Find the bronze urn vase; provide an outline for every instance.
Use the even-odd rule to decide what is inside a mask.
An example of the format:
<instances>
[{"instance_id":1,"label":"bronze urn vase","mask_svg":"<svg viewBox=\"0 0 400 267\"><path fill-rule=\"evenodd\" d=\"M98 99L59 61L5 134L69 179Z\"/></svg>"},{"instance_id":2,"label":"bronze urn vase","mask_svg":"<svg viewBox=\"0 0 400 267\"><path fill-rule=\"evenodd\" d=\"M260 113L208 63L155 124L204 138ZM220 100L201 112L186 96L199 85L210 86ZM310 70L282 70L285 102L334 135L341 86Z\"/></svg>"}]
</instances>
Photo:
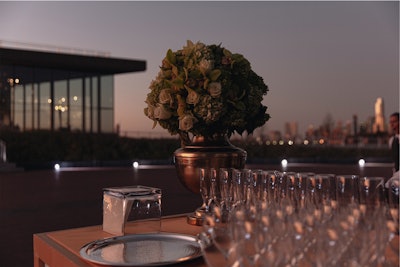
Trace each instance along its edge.
<instances>
[{"instance_id":1,"label":"bronze urn vase","mask_svg":"<svg viewBox=\"0 0 400 267\"><path fill-rule=\"evenodd\" d=\"M211 137L195 136L190 144L184 146L178 149L174 153L174 163L179 181L190 191L197 194L200 194L200 168L214 168L218 170L221 168L234 168L241 169L245 167L248 152L231 144L228 137L225 135ZM191 218L188 216L188 223L199 225L201 224L201 220L199 212L200 207Z\"/></svg>"}]
</instances>

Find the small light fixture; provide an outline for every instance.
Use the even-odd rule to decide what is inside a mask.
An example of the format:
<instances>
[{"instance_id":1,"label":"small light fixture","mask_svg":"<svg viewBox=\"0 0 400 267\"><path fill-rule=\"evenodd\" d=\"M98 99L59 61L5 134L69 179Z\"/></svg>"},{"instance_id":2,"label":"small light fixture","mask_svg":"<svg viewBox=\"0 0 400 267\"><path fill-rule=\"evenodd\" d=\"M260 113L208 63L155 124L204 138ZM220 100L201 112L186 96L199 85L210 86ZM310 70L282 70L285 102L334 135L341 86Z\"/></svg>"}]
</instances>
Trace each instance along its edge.
<instances>
[{"instance_id":1,"label":"small light fixture","mask_svg":"<svg viewBox=\"0 0 400 267\"><path fill-rule=\"evenodd\" d=\"M358 162L358 163L360 167L364 167L365 165L365 160L364 159L360 159Z\"/></svg>"},{"instance_id":2,"label":"small light fixture","mask_svg":"<svg viewBox=\"0 0 400 267\"><path fill-rule=\"evenodd\" d=\"M135 169L139 167L139 164L136 160L135 162L133 162L132 166L134 167L132 168L136 168Z\"/></svg>"},{"instance_id":3,"label":"small light fixture","mask_svg":"<svg viewBox=\"0 0 400 267\"><path fill-rule=\"evenodd\" d=\"M285 159L284 158L281 162L282 167L285 167L283 168L287 167L288 161Z\"/></svg>"},{"instance_id":4,"label":"small light fixture","mask_svg":"<svg viewBox=\"0 0 400 267\"><path fill-rule=\"evenodd\" d=\"M54 165L54 169L57 171L60 170L60 163L59 165L58 163Z\"/></svg>"}]
</instances>

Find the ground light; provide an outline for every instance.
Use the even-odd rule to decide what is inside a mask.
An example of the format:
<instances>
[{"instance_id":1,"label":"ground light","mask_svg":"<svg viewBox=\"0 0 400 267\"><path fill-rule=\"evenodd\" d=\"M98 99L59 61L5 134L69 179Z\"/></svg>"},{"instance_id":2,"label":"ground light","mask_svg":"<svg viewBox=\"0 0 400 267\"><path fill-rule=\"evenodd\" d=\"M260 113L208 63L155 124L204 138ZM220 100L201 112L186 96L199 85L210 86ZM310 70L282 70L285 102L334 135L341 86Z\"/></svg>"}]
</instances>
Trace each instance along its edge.
<instances>
[{"instance_id":1,"label":"ground light","mask_svg":"<svg viewBox=\"0 0 400 267\"><path fill-rule=\"evenodd\" d=\"M287 167L288 161L285 159L284 158L281 162L281 164L283 168Z\"/></svg>"},{"instance_id":2,"label":"ground light","mask_svg":"<svg viewBox=\"0 0 400 267\"><path fill-rule=\"evenodd\" d=\"M55 164L54 167L54 168L57 172L60 168L60 164Z\"/></svg>"},{"instance_id":3,"label":"ground light","mask_svg":"<svg viewBox=\"0 0 400 267\"><path fill-rule=\"evenodd\" d=\"M365 160L364 159L360 159L358 162L358 163L360 167L364 167L365 165Z\"/></svg>"}]
</instances>

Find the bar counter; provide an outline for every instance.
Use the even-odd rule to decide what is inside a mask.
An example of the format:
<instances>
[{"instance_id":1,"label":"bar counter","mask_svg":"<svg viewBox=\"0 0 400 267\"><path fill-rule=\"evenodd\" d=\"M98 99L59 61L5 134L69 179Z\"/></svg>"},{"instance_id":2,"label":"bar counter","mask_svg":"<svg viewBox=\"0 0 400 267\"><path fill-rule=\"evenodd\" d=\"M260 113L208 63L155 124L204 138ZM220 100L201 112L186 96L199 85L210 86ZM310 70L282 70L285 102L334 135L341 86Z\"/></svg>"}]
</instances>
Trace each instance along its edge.
<instances>
[{"instance_id":1,"label":"bar counter","mask_svg":"<svg viewBox=\"0 0 400 267\"><path fill-rule=\"evenodd\" d=\"M90 226L37 234L33 234L34 267L45 267L66 266L73 267L77 266L82 267L93 266L98 267L106 265L97 264L87 261L80 256L79 251L84 245L95 240L112 237L113 235L103 231L102 225ZM202 227L198 226L194 226L187 223L187 214L181 214L177 215L167 216L161 219L161 232L186 234L195 236L202 231ZM399 255L394 251L399 251L399 236L395 236L391 241L386 251L387 266L399 266ZM181 262L170 266L207 267L202 257L185 262ZM128 223L128 229L129 233L141 233L141 227L131 228Z\"/></svg>"},{"instance_id":2,"label":"bar counter","mask_svg":"<svg viewBox=\"0 0 400 267\"><path fill-rule=\"evenodd\" d=\"M34 267L43 267L47 266L52 267L62 266L75 267L85 267L90 266L99 267L104 265L97 264L87 261L80 256L80 249L86 244L95 240L112 237L113 235L103 231L100 224L95 226L83 227L37 234L33 234ZM194 226L187 223L187 214L180 214L178 215L166 216L161 219L161 232L186 234L195 236L202 231L202 227L198 226ZM399 251L399 236L395 236L390 243L391 248L388 247L386 251L387 266L399 266L399 256L395 251ZM169 266L205 267L207 266L202 257L192 260L175 264ZM139 226L135 231L130 227L129 232L136 232L140 234L141 230Z\"/></svg>"},{"instance_id":3,"label":"bar counter","mask_svg":"<svg viewBox=\"0 0 400 267\"><path fill-rule=\"evenodd\" d=\"M46 265L50 267L64 266L73 267L77 266L81 267L88 266L103 266L105 265L95 264L87 261L80 256L80 252L81 247L90 242L95 240L112 237L113 235L103 231L101 225L78 228L57 231L44 233L34 234L33 238L34 260L34 267L45 267ZM196 235L202 231L202 227L191 225L187 223L187 214L181 214L179 215L167 216L162 218L161 223L161 232L176 233L192 235ZM206 267L206 265L202 258L200 258L176 264L172 266ZM139 226L136 233L140 233L141 230ZM131 227L129 232L134 232Z\"/></svg>"}]
</instances>

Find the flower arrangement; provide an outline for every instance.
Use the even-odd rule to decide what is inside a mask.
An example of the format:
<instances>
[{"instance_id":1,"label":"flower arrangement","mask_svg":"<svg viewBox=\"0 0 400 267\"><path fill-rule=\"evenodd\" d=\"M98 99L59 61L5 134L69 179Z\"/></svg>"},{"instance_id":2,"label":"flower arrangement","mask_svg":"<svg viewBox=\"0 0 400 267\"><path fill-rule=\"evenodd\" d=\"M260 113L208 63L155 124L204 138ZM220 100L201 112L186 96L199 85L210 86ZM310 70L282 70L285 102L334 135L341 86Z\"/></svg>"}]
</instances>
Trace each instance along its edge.
<instances>
[{"instance_id":1,"label":"flower arrangement","mask_svg":"<svg viewBox=\"0 0 400 267\"><path fill-rule=\"evenodd\" d=\"M189 140L189 135L211 137L215 135L230 135L235 132L242 134L245 130L250 134L258 127L262 126L271 117L266 113L267 107L261 103L268 90L268 86L263 82L263 78L257 75L251 68L249 61L240 54L234 54L219 45L206 45L200 42L194 43L187 40L187 45L175 52L168 50L156 79L151 82L150 89L146 99L147 106L144 111L145 115L154 121L154 127L158 124L169 131L172 135L179 134L182 140Z\"/></svg>"}]
</instances>

